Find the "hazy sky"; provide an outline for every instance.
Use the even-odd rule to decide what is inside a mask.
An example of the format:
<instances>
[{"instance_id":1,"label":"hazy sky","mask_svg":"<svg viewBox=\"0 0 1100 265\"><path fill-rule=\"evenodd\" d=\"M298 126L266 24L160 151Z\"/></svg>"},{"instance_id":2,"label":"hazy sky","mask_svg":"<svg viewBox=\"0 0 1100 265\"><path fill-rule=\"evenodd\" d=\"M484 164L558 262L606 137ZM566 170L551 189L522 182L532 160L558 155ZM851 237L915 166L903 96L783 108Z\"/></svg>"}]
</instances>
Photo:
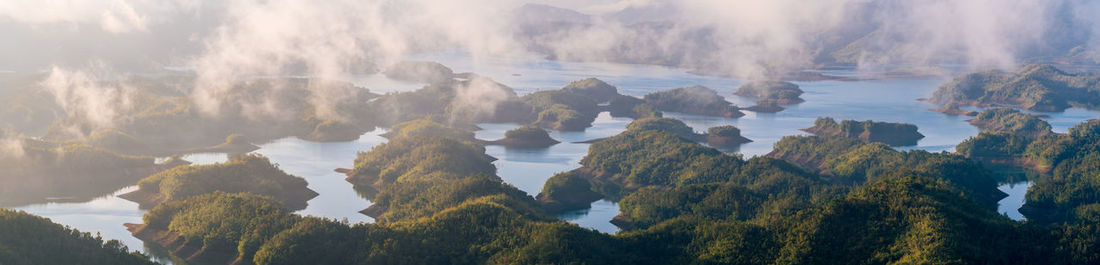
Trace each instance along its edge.
<instances>
[{"instance_id":1,"label":"hazy sky","mask_svg":"<svg viewBox=\"0 0 1100 265\"><path fill-rule=\"evenodd\" d=\"M1049 51L1061 51L1078 46L1091 52L1098 4L1081 0L937 0L915 1L889 0L700 0L666 1L647 0L595 1L567 0L535 1L475 0L463 1L395 0L350 1L258 0L4 0L0 5L0 70L47 71L56 66L78 69L98 64L128 72L155 72L166 66L192 66L212 82L238 75L281 73L290 70L320 75L373 71L408 54L426 50L460 49L477 56L529 52L533 46L521 40L536 40L540 51L566 59L622 61L631 58L655 58L685 66L710 67L736 75L751 75L779 69L810 67L824 58L843 57L860 65L920 64L952 61L983 67L1012 67L1024 56ZM593 17L582 26L559 29L552 34L529 36L517 26L516 9L528 3L548 5L576 10ZM665 23L660 27L645 27L637 22ZM544 16L555 16L561 13L547 12Z\"/></svg>"}]
</instances>

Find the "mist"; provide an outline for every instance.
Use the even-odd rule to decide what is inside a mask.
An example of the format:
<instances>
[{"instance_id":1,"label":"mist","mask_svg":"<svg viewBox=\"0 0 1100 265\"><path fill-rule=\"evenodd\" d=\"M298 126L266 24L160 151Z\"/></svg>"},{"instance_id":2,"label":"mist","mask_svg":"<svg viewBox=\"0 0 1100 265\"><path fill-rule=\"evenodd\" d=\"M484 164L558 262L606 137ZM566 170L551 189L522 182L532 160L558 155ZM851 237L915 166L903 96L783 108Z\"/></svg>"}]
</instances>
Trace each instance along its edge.
<instances>
[{"instance_id":1,"label":"mist","mask_svg":"<svg viewBox=\"0 0 1100 265\"><path fill-rule=\"evenodd\" d=\"M166 69L183 69L196 77L190 96L202 114L220 115L228 105L238 104L230 94L236 85L252 79L275 76L298 76L332 80L374 73L415 53L461 50L476 60L494 56L545 57L558 60L653 64L687 68L696 73L755 79L774 79L805 69L844 67L873 71L944 65L962 65L967 69L1008 69L1021 63L1054 56L1096 61L1095 11L1099 5L1087 1L987 0L947 1L830 0L826 1L719 1L715 0L665 1L628 0L595 2L562 0L534 2L487 0L457 3L426 1L355 1L243 0L221 1L184 0L162 1L132 0L94 1L71 0L45 2L19 0L0 3L0 28L9 34L7 44L0 44L0 70L51 73L51 90L66 109L83 108L96 125L109 125L114 106L107 108L105 104L125 91L105 86L103 96L74 87L86 87L105 76L162 72ZM321 82L310 86L312 103L319 107L339 104L339 93ZM278 108L257 106L254 113ZM319 111L322 115L339 118L330 111ZM72 95L88 96L80 100L67 99ZM90 76L81 72L101 72Z\"/></svg>"}]
</instances>

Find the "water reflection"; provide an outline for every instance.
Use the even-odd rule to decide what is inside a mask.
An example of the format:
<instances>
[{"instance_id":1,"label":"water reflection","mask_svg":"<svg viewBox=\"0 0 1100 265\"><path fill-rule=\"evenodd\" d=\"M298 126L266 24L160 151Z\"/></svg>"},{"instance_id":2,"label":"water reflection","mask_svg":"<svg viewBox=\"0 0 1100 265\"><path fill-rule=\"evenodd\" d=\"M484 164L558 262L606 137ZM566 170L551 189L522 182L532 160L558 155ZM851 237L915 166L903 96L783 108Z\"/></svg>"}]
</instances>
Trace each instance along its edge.
<instances>
[{"instance_id":1,"label":"water reflection","mask_svg":"<svg viewBox=\"0 0 1100 265\"><path fill-rule=\"evenodd\" d=\"M260 145L261 149L254 151L268 157L283 170L290 174L306 179L309 188L320 194L309 201L307 208L297 212L298 214L329 218L339 220L347 220L351 223L368 222L374 222L374 219L357 212L370 206L370 202L360 196L355 192L351 183L345 181L345 175L335 172L334 169L351 167L359 151L368 151L375 146L383 143L387 140L381 136L386 130L378 129L361 136L358 140L350 142L331 142L327 143L311 142L295 138L285 138L266 144Z\"/></svg>"},{"instance_id":2,"label":"water reflection","mask_svg":"<svg viewBox=\"0 0 1100 265\"><path fill-rule=\"evenodd\" d=\"M143 250L143 243L139 239L132 237L130 233L122 224L127 223L141 223L144 211L139 209L137 203L117 197L119 195L137 190L137 186L130 186L87 202L75 203L50 203L30 205L12 208L48 218L54 222L69 226L82 232L98 233L105 239L117 239L133 250Z\"/></svg>"},{"instance_id":3,"label":"water reflection","mask_svg":"<svg viewBox=\"0 0 1100 265\"><path fill-rule=\"evenodd\" d=\"M563 213L560 217L565 220L575 223L583 227L592 228L598 231L608 233L617 233L620 229L609 222L614 216L619 214L619 207L617 203L606 200L600 200L593 203L591 208L579 210Z\"/></svg>"},{"instance_id":4,"label":"water reflection","mask_svg":"<svg viewBox=\"0 0 1100 265\"><path fill-rule=\"evenodd\" d=\"M1020 221L1026 218L1019 212L1019 208L1023 206L1026 200L1025 196L1028 188L1033 184L1029 181L1022 182L1001 184L998 189L1008 194L1009 195L998 202L998 212L1005 215L1014 220Z\"/></svg>"},{"instance_id":5,"label":"water reflection","mask_svg":"<svg viewBox=\"0 0 1100 265\"><path fill-rule=\"evenodd\" d=\"M571 132L549 131L551 137L562 143L546 148L517 149L500 146L486 146L486 153L499 159L494 163L502 180L533 196L540 193L546 180L557 173L572 170L580 167L580 160L587 154L589 145L577 142L613 136L621 133L632 120L628 118L615 118L604 112L599 115L591 127L582 132ZM608 222L618 211L617 204L595 202L591 211L583 212L611 212L610 216L597 215L585 216L580 212L570 213L561 217L584 227L593 228L603 232L613 233L619 230ZM479 139L492 140L502 138L507 130L519 127L515 124L478 124L483 129L475 133Z\"/></svg>"}]
</instances>

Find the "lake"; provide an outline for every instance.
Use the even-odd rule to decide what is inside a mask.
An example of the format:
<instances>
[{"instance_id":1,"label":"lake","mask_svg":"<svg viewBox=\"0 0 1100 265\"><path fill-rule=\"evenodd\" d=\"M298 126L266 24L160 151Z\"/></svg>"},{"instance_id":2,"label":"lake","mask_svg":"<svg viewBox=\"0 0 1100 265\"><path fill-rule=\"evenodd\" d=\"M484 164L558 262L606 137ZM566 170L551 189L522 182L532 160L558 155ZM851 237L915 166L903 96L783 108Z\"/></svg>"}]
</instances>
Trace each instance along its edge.
<instances>
[{"instance_id":1,"label":"lake","mask_svg":"<svg viewBox=\"0 0 1100 265\"><path fill-rule=\"evenodd\" d=\"M742 154L746 157L765 155L782 136L805 134L797 129L811 127L817 117L914 123L926 137L916 146L897 148L903 150L953 151L956 144L980 132L966 122L969 117L946 115L926 110L935 106L915 99L930 96L942 79L930 77L879 80L797 82L805 92L802 96L804 103L785 106L787 110L772 114L746 112L746 116L734 119L670 113L665 116L680 119L700 133L713 126L734 125L752 142L726 152ZM589 77L596 77L618 87L621 93L639 97L655 91L695 85L712 87L728 100L742 107L750 107L755 100L731 95L743 81L729 78L691 75L684 69L655 66L596 63L555 62L543 60L474 59L462 54L444 53L414 56L413 59L438 61L460 72L474 72L511 86L521 95L540 90L557 89L573 81ZM305 178L311 188L319 193L300 214L357 222L372 222L372 218L357 213L371 204L357 195L342 174L334 172L334 168L350 168L357 153L385 142L381 129L365 134L357 142L315 143L293 138L286 138L264 144L256 152L267 156L288 173ZM603 112L592 126L583 132L551 132L551 136L563 143L548 148L534 149L514 149L497 146L486 146L487 153L499 159L494 162L502 179L533 196L539 193L545 180L557 173L575 169L588 150L588 145L573 143L619 134L631 120L611 117ZM140 223L143 212L136 204L116 197L135 188L128 187L87 202L37 204L14 207L87 232L100 233L106 238L120 240L132 249L147 249L123 227L122 223ZM564 214L559 218L611 234L619 230L607 222L618 213L618 206L613 202L602 200L593 203L592 208ZM349 77L352 82L376 92L412 91L422 85L389 80L377 75ZM1061 113L1047 113L1055 131L1063 132L1079 122L1100 116L1097 112L1074 108ZM1027 184L1001 186L1010 196L1002 201L999 211L1015 217ZM505 131L520 126L515 124L480 124L483 130L476 132L477 138L489 140L502 138ZM195 154L184 158L201 164L225 161L225 154ZM856 72L834 71L833 74L859 76Z\"/></svg>"}]
</instances>

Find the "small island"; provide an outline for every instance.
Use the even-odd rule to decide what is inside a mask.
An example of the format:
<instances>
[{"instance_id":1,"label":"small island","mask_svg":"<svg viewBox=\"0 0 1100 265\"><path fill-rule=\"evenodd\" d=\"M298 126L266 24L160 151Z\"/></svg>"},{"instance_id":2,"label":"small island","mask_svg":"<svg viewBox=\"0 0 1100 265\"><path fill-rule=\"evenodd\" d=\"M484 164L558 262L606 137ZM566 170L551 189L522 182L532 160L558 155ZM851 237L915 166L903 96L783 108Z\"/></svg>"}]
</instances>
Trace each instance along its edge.
<instances>
[{"instance_id":1,"label":"small island","mask_svg":"<svg viewBox=\"0 0 1100 265\"><path fill-rule=\"evenodd\" d=\"M600 111L598 104L596 100L587 96L562 90L555 90L551 91L540 91L532 93L523 97L522 100L531 106L537 112L537 119L532 123L540 127L563 131L581 131L590 126Z\"/></svg>"},{"instance_id":2,"label":"small island","mask_svg":"<svg viewBox=\"0 0 1100 265\"><path fill-rule=\"evenodd\" d=\"M931 111L943 113L948 115L959 116L978 116L978 111L973 111L961 109L958 103L951 102L947 104L940 108L936 108L928 109ZM920 100L926 100L925 98Z\"/></svg>"},{"instance_id":3,"label":"small island","mask_svg":"<svg viewBox=\"0 0 1100 265\"><path fill-rule=\"evenodd\" d=\"M152 175L138 182L139 189L119 197L136 202L143 208L148 209L168 201L175 201L202 194L217 191L236 193L241 192L248 192L272 197L283 203L287 208L296 210L306 208L307 201L319 195L307 187L307 182L303 179L286 173L270 162L268 158L257 154L248 154L231 157L227 162L208 165L193 165L181 166Z\"/></svg>"},{"instance_id":4,"label":"small island","mask_svg":"<svg viewBox=\"0 0 1100 265\"><path fill-rule=\"evenodd\" d=\"M576 210L589 208L592 203L602 198L602 195L592 190L592 186L587 177L581 176L584 172L575 170L576 171L565 172L557 174L547 180L541 192L536 197L546 211L552 213L559 213L572 210Z\"/></svg>"},{"instance_id":5,"label":"small island","mask_svg":"<svg viewBox=\"0 0 1100 265\"><path fill-rule=\"evenodd\" d=\"M681 120L672 118L647 118L636 120L627 125L626 130L632 132L638 132L652 130L666 132L693 141L700 142L705 140L706 135L699 134Z\"/></svg>"},{"instance_id":6,"label":"small island","mask_svg":"<svg viewBox=\"0 0 1100 265\"><path fill-rule=\"evenodd\" d=\"M776 104L797 104L805 101L798 96L804 93L797 84L784 81L754 81L740 86L734 94L739 96L748 97L753 97L763 99L774 100Z\"/></svg>"},{"instance_id":7,"label":"small island","mask_svg":"<svg viewBox=\"0 0 1100 265\"><path fill-rule=\"evenodd\" d=\"M924 137L918 130L916 125L904 123L896 123L868 121L861 121L845 120L839 123L833 119L828 117L815 120L813 127L802 129L804 131L818 135L858 139L865 142L877 142L884 143L891 146L909 146L916 145L918 141Z\"/></svg>"},{"instance_id":8,"label":"small island","mask_svg":"<svg viewBox=\"0 0 1100 265\"><path fill-rule=\"evenodd\" d=\"M560 143L549 136L548 132L540 128L533 126L524 126L519 128L508 130L505 134L505 138L493 141L486 141L486 145L502 145L511 148L545 148Z\"/></svg>"},{"instance_id":9,"label":"small island","mask_svg":"<svg viewBox=\"0 0 1100 265\"><path fill-rule=\"evenodd\" d=\"M158 164L154 157L124 155L84 144L66 144L26 138L16 140L0 141L0 149L7 151L0 155L0 193L0 206L8 206L57 201L49 198L62 198L66 201L88 201L127 186L151 174L180 165L180 161L169 160Z\"/></svg>"},{"instance_id":10,"label":"small island","mask_svg":"<svg viewBox=\"0 0 1100 265\"><path fill-rule=\"evenodd\" d=\"M616 87L596 78L588 78L576 81L575 81L565 86L562 90L568 92L583 95L591 98L599 102L607 102L620 95L619 94Z\"/></svg>"},{"instance_id":11,"label":"small island","mask_svg":"<svg viewBox=\"0 0 1100 265\"><path fill-rule=\"evenodd\" d=\"M1003 132L1025 136L1032 138L1036 138L1048 135L1053 134L1052 127L1048 122L1041 120L1039 115L1027 114L1011 108L996 108L983 111L973 119L968 120L969 123L984 130L999 132Z\"/></svg>"},{"instance_id":12,"label":"small island","mask_svg":"<svg viewBox=\"0 0 1100 265\"><path fill-rule=\"evenodd\" d=\"M753 141L742 136L740 129L730 125L726 125L722 126L712 127L708 129L706 136L706 142L712 146L727 148L735 147L745 143L751 142Z\"/></svg>"},{"instance_id":13,"label":"small island","mask_svg":"<svg viewBox=\"0 0 1100 265\"><path fill-rule=\"evenodd\" d=\"M445 83L451 80L454 75L453 70L437 62L421 61L403 61L393 65L386 69L383 73L386 77L391 79L410 82L431 83Z\"/></svg>"},{"instance_id":14,"label":"small island","mask_svg":"<svg viewBox=\"0 0 1100 265\"><path fill-rule=\"evenodd\" d=\"M781 111L785 109L779 105L778 101L774 99L761 99L756 102L756 105L749 107L743 109L746 110L755 112L760 113L776 113Z\"/></svg>"},{"instance_id":15,"label":"small island","mask_svg":"<svg viewBox=\"0 0 1100 265\"><path fill-rule=\"evenodd\" d=\"M744 113L740 112L738 107L722 98L717 92L712 89L702 86L693 86L651 93L644 96L644 101L662 111L677 112L689 114L735 118L744 116Z\"/></svg>"}]
</instances>

